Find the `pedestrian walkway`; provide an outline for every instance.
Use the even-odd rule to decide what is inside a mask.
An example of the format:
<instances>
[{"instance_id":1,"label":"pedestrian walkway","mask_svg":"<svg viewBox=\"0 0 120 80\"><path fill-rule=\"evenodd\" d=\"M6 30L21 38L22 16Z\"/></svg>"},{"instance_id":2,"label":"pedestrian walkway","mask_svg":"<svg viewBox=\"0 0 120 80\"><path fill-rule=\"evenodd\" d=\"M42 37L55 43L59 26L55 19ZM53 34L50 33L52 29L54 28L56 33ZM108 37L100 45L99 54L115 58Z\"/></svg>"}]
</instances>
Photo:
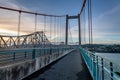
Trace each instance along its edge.
<instances>
[{"instance_id":1,"label":"pedestrian walkway","mask_svg":"<svg viewBox=\"0 0 120 80\"><path fill-rule=\"evenodd\" d=\"M37 73L39 74L35 77L31 79L34 80L92 80L92 79L88 70L78 50L76 50L72 52L67 55L61 59L55 64L50 67L50 69L48 69L41 74Z\"/></svg>"}]
</instances>

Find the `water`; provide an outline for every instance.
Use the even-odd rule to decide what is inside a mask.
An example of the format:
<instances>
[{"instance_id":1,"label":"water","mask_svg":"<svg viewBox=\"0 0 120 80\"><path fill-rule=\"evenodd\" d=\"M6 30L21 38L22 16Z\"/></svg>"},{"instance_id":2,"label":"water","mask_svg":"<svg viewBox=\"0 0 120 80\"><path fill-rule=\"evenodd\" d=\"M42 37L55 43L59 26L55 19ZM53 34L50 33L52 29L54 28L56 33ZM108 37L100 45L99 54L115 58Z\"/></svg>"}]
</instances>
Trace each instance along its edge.
<instances>
[{"instance_id":1,"label":"water","mask_svg":"<svg viewBox=\"0 0 120 80\"><path fill-rule=\"evenodd\" d=\"M98 55L111 61L117 64L120 64L120 53L95 53Z\"/></svg>"},{"instance_id":2,"label":"water","mask_svg":"<svg viewBox=\"0 0 120 80\"><path fill-rule=\"evenodd\" d=\"M98 55L102 57L105 58L103 64L105 68L107 68L107 70L104 69L104 78L105 80L110 80L110 77L111 77L110 72L109 72L111 67L110 67L110 62L112 62L113 63L113 67L112 68L113 68L113 71L114 73L119 72L120 73L120 54L119 53L96 53ZM120 79L120 76L116 76L116 75L114 75L114 77L116 80L119 80ZM107 71L108 70L108 71Z\"/></svg>"}]
</instances>

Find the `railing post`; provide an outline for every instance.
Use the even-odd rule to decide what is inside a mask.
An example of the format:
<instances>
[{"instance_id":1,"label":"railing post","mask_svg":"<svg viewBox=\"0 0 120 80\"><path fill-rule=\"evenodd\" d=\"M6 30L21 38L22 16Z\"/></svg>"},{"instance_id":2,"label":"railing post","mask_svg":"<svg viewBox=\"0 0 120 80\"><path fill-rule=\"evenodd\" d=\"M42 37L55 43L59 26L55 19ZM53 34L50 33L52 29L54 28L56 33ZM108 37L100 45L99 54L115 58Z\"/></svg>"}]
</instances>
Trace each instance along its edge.
<instances>
[{"instance_id":1,"label":"railing post","mask_svg":"<svg viewBox=\"0 0 120 80\"><path fill-rule=\"evenodd\" d=\"M90 56L90 67L92 73L92 62L93 62L92 58L92 54L88 53Z\"/></svg>"},{"instance_id":2,"label":"railing post","mask_svg":"<svg viewBox=\"0 0 120 80\"><path fill-rule=\"evenodd\" d=\"M50 47L50 55L52 55L52 49Z\"/></svg>"},{"instance_id":3,"label":"railing post","mask_svg":"<svg viewBox=\"0 0 120 80\"><path fill-rule=\"evenodd\" d=\"M92 67L93 71L94 80L96 80L96 56L94 51L93 54L93 69Z\"/></svg>"},{"instance_id":4,"label":"railing post","mask_svg":"<svg viewBox=\"0 0 120 80\"><path fill-rule=\"evenodd\" d=\"M92 71L94 77L94 54L92 54Z\"/></svg>"},{"instance_id":5,"label":"railing post","mask_svg":"<svg viewBox=\"0 0 120 80\"><path fill-rule=\"evenodd\" d=\"M113 65L111 61L110 63L110 72L111 80L113 80Z\"/></svg>"},{"instance_id":6,"label":"railing post","mask_svg":"<svg viewBox=\"0 0 120 80\"><path fill-rule=\"evenodd\" d=\"M91 54L92 59L92 63L91 68L93 76L94 76L94 68L93 70L94 66L93 68L94 64L94 54Z\"/></svg>"},{"instance_id":7,"label":"railing post","mask_svg":"<svg viewBox=\"0 0 120 80\"><path fill-rule=\"evenodd\" d=\"M32 59L35 59L35 49L33 49L32 55Z\"/></svg>"},{"instance_id":8,"label":"railing post","mask_svg":"<svg viewBox=\"0 0 120 80\"><path fill-rule=\"evenodd\" d=\"M24 55L25 59L27 57L26 52L27 54L26 50Z\"/></svg>"},{"instance_id":9,"label":"railing post","mask_svg":"<svg viewBox=\"0 0 120 80\"><path fill-rule=\"evenodd\" d=\"M98 73L99 73L98 62L98 56L96 56L96 80L100 79L99 78Z\"/></svg>"},{"instance_id":10,"label":"railing post","mask_svg":"<svg viewBox=\"0 0 120 80\"><path fill-rule=\"evenodd\" d=\"M102 67L101 65L102 71L102 80L104 80L104 69L103 58L101 58L101 63Z\"/></svg>"},{"instance_id":11,"label":"railing post","mask_svg":"<svg viewBox=\"0 0 120 80\"><path fill-rule=\"evenodd\" d=\"M16 56L14 51L13 56L13 61L15 61L15 58Z\"/></svg>"}]
</instances>

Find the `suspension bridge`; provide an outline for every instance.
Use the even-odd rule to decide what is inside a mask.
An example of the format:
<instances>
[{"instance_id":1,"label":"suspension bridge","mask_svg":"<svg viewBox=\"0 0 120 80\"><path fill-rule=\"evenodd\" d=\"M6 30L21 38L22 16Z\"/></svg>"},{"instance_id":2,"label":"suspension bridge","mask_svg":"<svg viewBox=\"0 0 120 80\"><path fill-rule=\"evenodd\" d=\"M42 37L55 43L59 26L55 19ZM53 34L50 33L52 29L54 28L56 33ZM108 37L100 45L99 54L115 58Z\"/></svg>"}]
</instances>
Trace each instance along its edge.
<instances>
[{"instance_id":1,"label":"suspension bridge","mask_svg":"<svg viewBox=\"0 0 120 80\"><path fill-rule=\"evenodd\" d=\"M17 15L17 30L13 29L14 33L10 34L0 34L0 80L20 80L30 76L31 75L49 65L61 59L66 66L69 65L70 70L68 68L68 72L69 71L74 70L71 68L76 68L81 71L79 75L80 79L85 80L92 80L90 79L97 80L120 80L120 64L116 64L116 63L100 56L95 53L93 48L92 47L93 40L92 39L92 15L91 4L91 0L84 0L82 4L82 6L78 14L73 16L68 15L54 15L44 14L22 10L14 9L0 6L0 10L7 11L10 13L13 13ZM78 43L74 43L73 41L73 37L70 26L69 21L69 20L74 19L78 20ZM32 17L30 23L29 21L30 26L25 26L24 21L25 21L23 15L31 15ZM88 38L88 43L86 41L86 34L85 25L86 19L87 17L87 22L88 34L89 40ZM70 67L71 66L73 66L76 62L77 66L78 67ZM89 44L88 46L84 47L82 45ZM71 77L72 78L67 80L75 80L75 79ZM70 64L68 64L67 60L70 60ZM58 72L64 73L62 70ZM25 31L26 27L28 29ZM71 76L71 75L66 73L66 74ZM88 14L87 16L84 14ZM31 29L31 31L28 30ZM86 10L87 7L87 12ZM80 57L75 57L78 56ZM76 60L75 62L73 61Z\"/></svg>"}]
</instances>

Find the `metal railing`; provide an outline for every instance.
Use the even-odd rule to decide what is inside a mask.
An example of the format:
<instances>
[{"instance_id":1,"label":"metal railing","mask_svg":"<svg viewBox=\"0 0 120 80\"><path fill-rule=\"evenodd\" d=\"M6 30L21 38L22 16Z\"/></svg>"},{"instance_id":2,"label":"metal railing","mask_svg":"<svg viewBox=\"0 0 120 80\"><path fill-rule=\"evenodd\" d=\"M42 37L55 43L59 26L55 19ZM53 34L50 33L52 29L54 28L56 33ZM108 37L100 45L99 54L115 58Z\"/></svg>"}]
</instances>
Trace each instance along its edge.
<instances>
[{"instance_id":1,"label":"metal railing","mask_svg":"<svg viewBox=\"0 0 120 80\"><path fill-rule=\"evenodd\" d=\"M70 46L57 46L59 47L56 46L54 47L40 48L28 48L22 49L24 48L20 49L14 49L4 50L0 51L0 65L6 64L18 61L29 60L30 60L34 59L38 57L42 57L43 55L43 57L48 56L46 57L50 56L48 57L53 56L54 56L54 58L60 57L58 56L61 55L65 52L70 50L73 48Z\"/></svg>"},{"instance_id":2,"label":"metal railing","mask_svg":"<svg viewBox=\"0 0 120 80\"><path fill-rule=\"evenodd\" d=\"M93 80L120 80L120 64L118 64L112 61L102 57L98 55L97 55L93 52L88 51L82 48L80 48L80 52L83 57L86 64L88 68L90 73L92 76Z\"/></svg>"}]
</instances>

